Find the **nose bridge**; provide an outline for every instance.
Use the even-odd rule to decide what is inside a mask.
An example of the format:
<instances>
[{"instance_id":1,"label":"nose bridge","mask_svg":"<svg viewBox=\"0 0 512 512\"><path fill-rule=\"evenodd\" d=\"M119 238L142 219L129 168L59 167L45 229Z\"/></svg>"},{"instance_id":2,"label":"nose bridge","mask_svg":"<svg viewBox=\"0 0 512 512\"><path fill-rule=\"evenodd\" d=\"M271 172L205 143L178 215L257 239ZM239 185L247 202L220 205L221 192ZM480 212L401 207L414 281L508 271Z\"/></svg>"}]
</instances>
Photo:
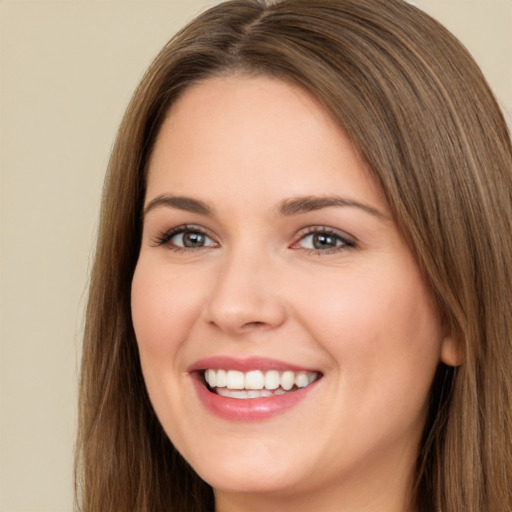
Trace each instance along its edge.
<instances>
[{"instance_id":1,"label":"nose bridge","mask_svg":"<svg viewBox=\"0 0 512 512\"><path fill-rule=\"evenodd\" d=\"M273 328L284 322L286 315L286 307L277 287L278 271L270 253L262 247L252 243L238 245L227 251L218 268L218 273L214 281L215 285L205 307L206 320L224 331L234 333L243 333L254 329Z\"/></svg>"}]
</instances>

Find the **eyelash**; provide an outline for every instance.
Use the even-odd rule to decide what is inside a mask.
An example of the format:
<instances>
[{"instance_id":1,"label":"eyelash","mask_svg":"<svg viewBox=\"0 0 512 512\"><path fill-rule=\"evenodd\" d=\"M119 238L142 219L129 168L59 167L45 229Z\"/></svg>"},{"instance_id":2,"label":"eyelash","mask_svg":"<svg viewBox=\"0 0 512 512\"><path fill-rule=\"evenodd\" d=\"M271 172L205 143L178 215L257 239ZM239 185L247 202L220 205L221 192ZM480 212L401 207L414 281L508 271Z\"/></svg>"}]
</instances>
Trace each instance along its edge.
<instances>
[{"instance_id":1,"label":"eyelash","mask_svg":"<svg viewBox=\"0 0 512 512\"><path fill-rule=\"evenodd\" d=\"M306 229L300 233L297 241L292 244L291 248L305 251L311 254L324 255L342 252L351 249L356 248L356 244L354 240L338 230L322 226L315 226ZM327 237L331 237L335 239L336 243L340 242L339 246L332 247L324 249L304 248L298 247L298 244L309 236L313 236L314 235L323 235Z\"/></svg>"},{"instance_id":2,"label":"eyelash","mask_svg":"<svg viewBox=\"0 0 512 512\"><path fill-rule=\"evenodd\" d=\"M208 234L201 227L194 225L181 225L164 232L156 237L154 241L156 246L162 246L166 245L169 249L178 252L183 252L193 250L201 249L208 247L218 246ZM202 235L213 241L212 245L193 247L180 246L170 243L173 237L186 234L187 233L193 233Z\"/></svg>"},{"instance_id":3,"label":"eyelash","mask_svg":"<svg viewBox=\"0 0 512 512\"><path fill-rule=\"evenodd\" d=\"M356 242L343 233L328 227L318 226L313 226L299 233L298 240L289 247L295 250L301 250L309 254L322 255L336 253L356 248ZM155 246L166 246L171 250L175 252L184 252L219 246L219 244L212 239L205 230L198 226L194 225L181 225L164 232L156 237L154 241ZM171 243L172 238L178 235L185 235L186 233L197 234L201 235L209 239L212 243L208 245L204 245L196 247L191 247L181 246ZM341 245L324 249L304 248L299 246L307 237L317 235L317 234L332 238Z\"/></svg>"}]
</instances>

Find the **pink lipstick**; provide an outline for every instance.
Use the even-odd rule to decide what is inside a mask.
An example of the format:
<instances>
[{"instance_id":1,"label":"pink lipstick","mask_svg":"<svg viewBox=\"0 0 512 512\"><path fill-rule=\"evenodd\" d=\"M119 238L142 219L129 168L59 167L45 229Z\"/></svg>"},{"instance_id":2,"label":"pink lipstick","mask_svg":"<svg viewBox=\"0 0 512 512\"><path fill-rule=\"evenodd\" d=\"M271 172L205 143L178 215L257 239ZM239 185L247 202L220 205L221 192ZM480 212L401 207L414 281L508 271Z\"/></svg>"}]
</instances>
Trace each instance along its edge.
<instances>
[{"instance_id":1,"label":"pink lipstick","mask_svg":"<svg viewBox=\"0 0 512 512\"><path fill-rule=\"evenodd\" d=\"M196 361L188 370L200 399L207 410L217 416L230 421L253 421L264 420L282 413L301 402L315 387L322 374L318 371L272 359L256 357L241 359L219 356Z\"/></svg>"}]
</instances>

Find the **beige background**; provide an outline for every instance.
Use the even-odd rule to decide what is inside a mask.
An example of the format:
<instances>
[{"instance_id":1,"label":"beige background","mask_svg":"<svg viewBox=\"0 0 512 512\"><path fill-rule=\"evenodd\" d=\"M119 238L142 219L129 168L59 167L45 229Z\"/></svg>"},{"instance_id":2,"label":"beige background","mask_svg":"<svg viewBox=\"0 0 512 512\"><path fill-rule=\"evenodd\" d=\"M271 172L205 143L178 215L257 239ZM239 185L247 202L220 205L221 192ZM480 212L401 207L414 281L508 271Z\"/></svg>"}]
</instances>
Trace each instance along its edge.
<instances>
[{"instance_id":1,"label":"beige background","mask_svg":"<svg viewBox=\"0 0 512 512\"><path fill-rule=\"evenodd\" d=\"M76 383L82 314L103 176L115 131L133 88L153 56L175 30L204 7L219 2L202 0L58 0L0 0L0 160L1 184L0 463L0 512L63 512L72 510L72 450L76 419ZM503 104L512 112L512 0L419 0L412 2L434 15L455 32L474 54Z\"/></svg>"}]
</instances>

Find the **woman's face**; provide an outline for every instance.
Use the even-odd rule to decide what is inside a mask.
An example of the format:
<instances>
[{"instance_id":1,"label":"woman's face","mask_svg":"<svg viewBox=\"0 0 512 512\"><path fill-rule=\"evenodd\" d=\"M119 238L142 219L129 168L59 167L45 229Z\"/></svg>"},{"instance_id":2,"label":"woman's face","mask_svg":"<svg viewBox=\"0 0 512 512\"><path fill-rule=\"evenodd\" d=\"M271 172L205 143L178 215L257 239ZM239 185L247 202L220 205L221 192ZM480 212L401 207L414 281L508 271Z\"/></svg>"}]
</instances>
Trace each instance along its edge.
<instances>
[{"instance_id":1,"label":"woman's face","mask_svg":"<svg viewBox=\"0 0 512 512\"><path fill-rule=\"evenodd\" d=\"M172 108L159 133L149 167L142 245L132 287L132 312L145 381L156 413L173 443L198 474L216 489L218 499L233 493L288 496L366 489L370 500L397 488L402 494L414 465L426 415L429 390L437 365L450 347L432 299L413 258L391 218L388 206L344 133L314 99L301 89L267 77L212 78L190 88Z\"/></svg>"}]
</instances>

